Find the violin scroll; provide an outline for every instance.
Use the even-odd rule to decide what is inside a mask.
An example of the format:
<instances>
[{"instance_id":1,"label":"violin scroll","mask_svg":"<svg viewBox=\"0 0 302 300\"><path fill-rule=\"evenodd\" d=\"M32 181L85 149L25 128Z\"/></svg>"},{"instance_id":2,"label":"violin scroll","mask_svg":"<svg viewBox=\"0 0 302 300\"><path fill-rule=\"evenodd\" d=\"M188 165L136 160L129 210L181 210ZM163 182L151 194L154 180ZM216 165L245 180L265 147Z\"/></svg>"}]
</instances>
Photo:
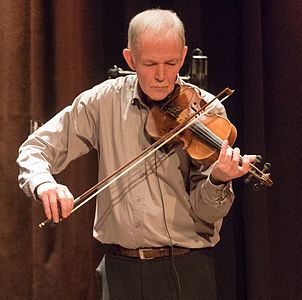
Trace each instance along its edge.
<instances>
[{"instance_id":1,"label":"violin scroll","mask_svg":"<svg viewBox=\"0 0 302 300\"><path fill-rule=\"evenodd\" d=\"M256 166L261 162L262 158L260 155L257 155L255 162L250 164L250 166L249 175L245 178L244 182L247 183L251 182L253 178L258 180L258 182L254 183L253 187L255 191L259 191L261 187L262 186L272 187L273 182L270 177L271 177L271 175L268 171L270 170L271 166L271 164L267 162L264 164L262 170L261 170Z\"/></svg>"}]
</instances>

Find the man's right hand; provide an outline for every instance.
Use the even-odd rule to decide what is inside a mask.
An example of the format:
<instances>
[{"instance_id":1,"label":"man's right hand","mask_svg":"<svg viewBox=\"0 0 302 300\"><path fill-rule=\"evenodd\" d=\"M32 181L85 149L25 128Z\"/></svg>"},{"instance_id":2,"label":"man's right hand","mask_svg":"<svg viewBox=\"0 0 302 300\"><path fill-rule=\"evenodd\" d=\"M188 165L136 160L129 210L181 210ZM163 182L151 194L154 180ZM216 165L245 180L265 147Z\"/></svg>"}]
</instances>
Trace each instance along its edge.
<instances>
[{"instance_id":1,"label":"man's right hand","mask_svg":"<svg viewBox=\"0 0 302 300\"><path fill-rule=\"evenodd\" d=\"M38 197L42 202L44 210L46 216L49 220L53 220L53 222L58 223L61 218L66 218L70 215L72 210L74 206L74 197L66 186L55 183L47 182L39 185L36 190L36 193Z\"/></svg>"}]
</instances>

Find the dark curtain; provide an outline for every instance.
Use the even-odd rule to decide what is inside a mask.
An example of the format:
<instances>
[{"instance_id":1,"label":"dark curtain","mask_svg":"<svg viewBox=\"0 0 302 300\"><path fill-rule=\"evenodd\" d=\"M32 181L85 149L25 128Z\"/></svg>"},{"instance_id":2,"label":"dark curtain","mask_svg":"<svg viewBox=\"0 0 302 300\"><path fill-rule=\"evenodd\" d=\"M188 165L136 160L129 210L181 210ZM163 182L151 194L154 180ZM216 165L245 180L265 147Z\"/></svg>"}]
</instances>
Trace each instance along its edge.
<instances>
[{"instance_id":1,"label":"dark curtain","mask_svg":"<svg viewBox=\"0 0 302 300\"><path fill-rule=\"evenodd\" d=\"M177 12L185 24L189 53L181 75L185 75L189 68L191 51L199 46L208 57L209 67L208 90L215 94L227 86L235 89L235 93L225 104L230 119L237 128L238 136L236 143L244 153L257 153L272 164L273 187L254 192L251 185L244 185L242 178L234 181L236 200L229 214L225 219L220 242L216 247L216 267L219 299L299 299L302 294L301 233L300 226L302 193L300 189L302 165L300 155L302 145L299 131L302 127L301 117L302 69L301 53L302 45L302 4L299 0L285 1L149 1L99 1L95 0L53 1L25 0L19 1L1 0L0 5L0 126L1 130L0 155L0 226L0 299L97 299L94 271L102 257L103 249L92 237L94 202L90 202L65 221L54 227L39 229L38 224L45 219L40 204L26 198L17 183L18 170L15 162L19 146L29 134L29 120L45 122L74 99L82 91L106 79L108 70L115 65L127 69L121 53L127 42L127 28L129 20L135 13L150 7L170 8ZM57 176L58 181L69 186L74 195L79 195L97 182L97 163L96 156L94 152L70 164L66 171Z\"/></svg>"}]
</instances>

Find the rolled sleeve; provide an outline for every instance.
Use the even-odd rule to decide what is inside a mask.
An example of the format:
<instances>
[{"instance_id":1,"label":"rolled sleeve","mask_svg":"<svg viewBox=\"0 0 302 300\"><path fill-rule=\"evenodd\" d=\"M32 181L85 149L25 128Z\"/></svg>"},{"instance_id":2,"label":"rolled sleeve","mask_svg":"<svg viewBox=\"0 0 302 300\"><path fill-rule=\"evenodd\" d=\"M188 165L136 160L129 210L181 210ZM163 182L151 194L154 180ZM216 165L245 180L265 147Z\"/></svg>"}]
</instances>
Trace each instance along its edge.
<instances>
[{"instance_id":1,"label":"rolled sleeve","mask_svg":"<svg viewBox=\"0 0 302 300\"><path fill-rule=\"evenodd\" d=\"M197 217L204 221L208 223L214 223L226 216L230 209L234 200L234 195L231 182L226 183L228 184L215 185L210 182L209 178L208 178L196 186L195 190L191 192L190 201L193 210Z\"/></svg>"}]
</instances>

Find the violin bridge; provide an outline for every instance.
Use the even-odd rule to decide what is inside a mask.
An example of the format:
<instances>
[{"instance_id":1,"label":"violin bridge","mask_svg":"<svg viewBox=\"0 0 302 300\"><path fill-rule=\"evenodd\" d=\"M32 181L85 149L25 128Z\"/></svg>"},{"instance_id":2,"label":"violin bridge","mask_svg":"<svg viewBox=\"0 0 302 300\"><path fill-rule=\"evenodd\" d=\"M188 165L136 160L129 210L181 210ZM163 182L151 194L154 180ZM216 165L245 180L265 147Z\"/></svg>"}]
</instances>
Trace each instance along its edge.
<instances>
[{"instance_id":1,"label":"violin bridge","mask_svg":"<svg viewBox=\"0 0 302 300\"><path fill-rule=\"evenodd\" d=\"M176 120L178 121L176 122L182 123L187 122L189 119L191 115L191 114L188 109L189 108L186 108L182 111L181 111L179 115L178 115Z\"/></svg>"}]
</instances>

